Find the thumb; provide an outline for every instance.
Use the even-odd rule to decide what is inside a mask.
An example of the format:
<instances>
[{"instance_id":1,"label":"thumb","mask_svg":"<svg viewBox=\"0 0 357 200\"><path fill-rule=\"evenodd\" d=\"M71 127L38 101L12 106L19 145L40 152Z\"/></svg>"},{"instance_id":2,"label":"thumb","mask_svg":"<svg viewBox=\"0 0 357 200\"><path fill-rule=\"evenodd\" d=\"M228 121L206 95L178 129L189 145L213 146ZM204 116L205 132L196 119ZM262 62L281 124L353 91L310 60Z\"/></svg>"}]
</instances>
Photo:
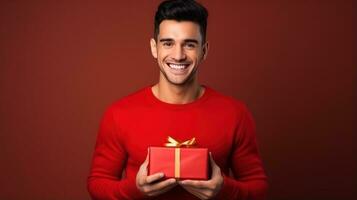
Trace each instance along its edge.
<instances>
[{"instance_id":1,"label":"thumb","mask_svg":"<svg viewBox=\"0 0 357 200\"><path fill-rule=\"evenodd\" d=\"M212 156L212 153L211 152L209 153L210 157L210 161L212 169L212 176L217 176L215 175L220 174L220 169L219 167L214 160Z\"/></svg>"},{"instance_id":2,"label":"thumb","mask_svg":"<svg viewBox=\"0 0 357 200\"><path fill-rule=\"evenodd\" d=\"M149 148L147 151L147 154L144 162L142 163L141 168L145 168L146 171L149 161Z\"/></svg>"}]
</instances>

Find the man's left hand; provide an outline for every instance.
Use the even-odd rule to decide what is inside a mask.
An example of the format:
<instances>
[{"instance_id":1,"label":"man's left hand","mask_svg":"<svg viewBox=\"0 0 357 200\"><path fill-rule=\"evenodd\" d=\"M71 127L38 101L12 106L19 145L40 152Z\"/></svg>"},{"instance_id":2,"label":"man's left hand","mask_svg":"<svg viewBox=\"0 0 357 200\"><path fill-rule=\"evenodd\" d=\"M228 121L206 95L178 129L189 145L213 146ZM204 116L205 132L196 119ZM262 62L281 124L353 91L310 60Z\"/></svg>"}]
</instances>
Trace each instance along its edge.
<instances>
[{"instance_id":1,"label":"man's left hand","mask_svg":"<svg viewBox=\"0 0 357 200\"><path fill-rule=\"evenodd\" d=\"M223 184L223 177L221 173L221 171L219 167L215 162L212 157L211 152L210 154L210 161L212 169L212 175L210 180L205 181L187 180L179 181L179 184L186 190L197 197L201 199L211 199L215 197L221 189L221 188Z\"/></svg>"}]
</instances>

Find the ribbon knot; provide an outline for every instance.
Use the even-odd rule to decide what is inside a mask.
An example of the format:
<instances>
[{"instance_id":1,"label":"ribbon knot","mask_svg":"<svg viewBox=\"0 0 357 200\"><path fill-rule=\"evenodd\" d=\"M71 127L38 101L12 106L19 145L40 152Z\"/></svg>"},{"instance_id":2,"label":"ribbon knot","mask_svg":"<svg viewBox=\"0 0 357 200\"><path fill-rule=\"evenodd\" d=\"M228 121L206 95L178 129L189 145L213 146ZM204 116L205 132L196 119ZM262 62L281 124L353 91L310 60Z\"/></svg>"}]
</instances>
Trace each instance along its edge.
<instances>
[{"instance_id":1,"label":"ribbon knot","mask_svg":"<svg viewBox=\"0 0 357 200\"><path fill-rule=\"evenodd\" d=\"M196 140L195 137L194 137L189 140L183 141L185 142L180 142L176 140L169 136L168 135L168 140L167 138L168 143L165 143L165 146L168 147L178 147L178 148L183 146L186 147L191 147L195 145L196 144Z\"/></svg>"}]
</instances>

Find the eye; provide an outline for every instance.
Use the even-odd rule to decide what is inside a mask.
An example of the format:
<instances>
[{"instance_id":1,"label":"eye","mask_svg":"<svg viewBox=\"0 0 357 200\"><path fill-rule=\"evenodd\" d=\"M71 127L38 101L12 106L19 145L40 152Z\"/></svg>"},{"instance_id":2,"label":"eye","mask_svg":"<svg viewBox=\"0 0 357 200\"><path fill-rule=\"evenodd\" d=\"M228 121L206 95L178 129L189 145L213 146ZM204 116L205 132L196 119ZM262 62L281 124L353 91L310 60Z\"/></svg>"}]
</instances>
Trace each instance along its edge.
<instances>
[{"instance_id":1,"label":"eye","mask_svg":"<svg viewBox=\"0 0 357 200\"><path fill-rule=\"evenodd\" d=\"M185 46L186 48L191 49L192 49L196 48L196 44L194 43L186 43Z\"/></svg>"},{"instance_id":2,"label":"eye","mask_svg":"<svg viewBox=\"0 0 357 200\"><path fill-rule=\"evenodd\" d=\"M166 47L170 47L174 44L171 42L163 42L163 46Z\"/></svg>"}]
</instances>

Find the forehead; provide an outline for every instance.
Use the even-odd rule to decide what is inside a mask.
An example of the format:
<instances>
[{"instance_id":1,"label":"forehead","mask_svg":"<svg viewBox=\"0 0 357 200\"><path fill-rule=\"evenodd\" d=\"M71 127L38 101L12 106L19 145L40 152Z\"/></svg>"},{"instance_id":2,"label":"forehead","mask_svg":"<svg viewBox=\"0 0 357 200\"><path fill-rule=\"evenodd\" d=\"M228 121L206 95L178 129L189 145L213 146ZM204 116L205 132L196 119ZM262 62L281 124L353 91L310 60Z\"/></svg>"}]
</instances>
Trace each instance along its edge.
<instances>
[{"instance_id":1,"label":"forehead","mask_svg":"<svg viewBox=\"0 0 357 200\"><path fill-rule=\"evenodd\" d=\"M168 38L176 40L193 39L197 39L195 40L201 41L202 37L200 32L200 28L198 24L190 21L183 21L169 20L165 20L160 23L159 29L159 33L158 37L159 39L164 38Z\"/></svg>"}]
</instances>

